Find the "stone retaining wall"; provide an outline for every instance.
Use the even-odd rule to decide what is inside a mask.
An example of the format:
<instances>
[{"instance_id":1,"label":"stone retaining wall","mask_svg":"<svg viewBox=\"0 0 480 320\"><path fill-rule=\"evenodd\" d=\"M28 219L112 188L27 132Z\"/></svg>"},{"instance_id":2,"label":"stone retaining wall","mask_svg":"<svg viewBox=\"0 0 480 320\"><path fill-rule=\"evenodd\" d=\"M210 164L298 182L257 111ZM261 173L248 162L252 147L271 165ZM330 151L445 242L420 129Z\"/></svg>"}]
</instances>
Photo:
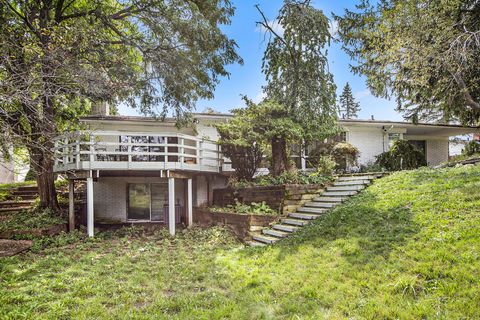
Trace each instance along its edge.
<instances>
[{"instance_id":1,"label":"stone retaining wall","mask_svg":"<svg viewBox=\"0 0 480 320\"><path fill-rule=\"evenodd\" d=\"M261 203L263 200L271 208L283 214L295 211L297 207L316 196L323 191L323 186L308 184L310 185L306 185L286 184L288 185L262 186L250 187L238 189L226 188L213 190L213 205L222 207L235 204L235 199L242 203L249 204L253 202Z\"/></svg>"},{"instance_id":2,"label":"stone retaining wall","mask_svg":"<svg viewBox=\"0 0 480 320\"><path fill-rule=\"evenodd\" d=\"M193 217L194 223L204 226L220 225L225 226L233 231L236 236L242 240L249 239L249 231L255 231L259 228L267 227L272 223L280 218L279 216L248 215L228 213L213 213L207 208L202 208L198 207L194 208Z\"/></svg>"}]
</instances>

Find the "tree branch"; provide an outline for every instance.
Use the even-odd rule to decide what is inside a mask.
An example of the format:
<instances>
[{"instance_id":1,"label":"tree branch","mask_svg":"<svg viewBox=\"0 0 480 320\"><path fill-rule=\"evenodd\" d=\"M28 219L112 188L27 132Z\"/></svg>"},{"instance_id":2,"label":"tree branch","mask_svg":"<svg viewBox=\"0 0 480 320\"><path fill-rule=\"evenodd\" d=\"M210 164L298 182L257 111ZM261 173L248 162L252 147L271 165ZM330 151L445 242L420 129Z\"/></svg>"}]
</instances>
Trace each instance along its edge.
<instances>
[{"instance_id":1,"label":"tree branch","mask_svg":"<svg viewBox=\"0 0 480 320\"><path fill-rule=\"evenodd\" d=\"M452 74L457 84L462 91L462 92L464 96L466 105L469 106L474 109L479 110L480 110L480 104L473 99L461 75L459 72L455 72L457 73Z\"/></svg>"}]
</instances>

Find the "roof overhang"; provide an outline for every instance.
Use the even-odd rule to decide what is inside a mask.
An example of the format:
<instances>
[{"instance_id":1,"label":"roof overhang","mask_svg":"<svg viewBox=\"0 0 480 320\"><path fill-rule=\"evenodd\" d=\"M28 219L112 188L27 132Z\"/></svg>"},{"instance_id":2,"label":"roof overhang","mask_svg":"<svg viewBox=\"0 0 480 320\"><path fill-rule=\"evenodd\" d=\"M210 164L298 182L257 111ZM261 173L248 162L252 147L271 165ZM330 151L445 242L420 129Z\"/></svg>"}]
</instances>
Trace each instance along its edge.
<instances>
[{"instance_id":1,"label":"roof overhang","mask_svg":"<svg viewBox=\"0 0 480 320\"><path fill-rule=\"evenodd\" d=\"M443 124L435 124L423 123L415 124L407 122L384 121L374 120L339 120L339 125L347 129L351 127L364 128L376 128L381 129L387 132L396 132L403 131L404 134L409 135L441 136L446 137L470 134L480 132L480 127L474 127L457 125Z\"/></svg>"}]
</instances>

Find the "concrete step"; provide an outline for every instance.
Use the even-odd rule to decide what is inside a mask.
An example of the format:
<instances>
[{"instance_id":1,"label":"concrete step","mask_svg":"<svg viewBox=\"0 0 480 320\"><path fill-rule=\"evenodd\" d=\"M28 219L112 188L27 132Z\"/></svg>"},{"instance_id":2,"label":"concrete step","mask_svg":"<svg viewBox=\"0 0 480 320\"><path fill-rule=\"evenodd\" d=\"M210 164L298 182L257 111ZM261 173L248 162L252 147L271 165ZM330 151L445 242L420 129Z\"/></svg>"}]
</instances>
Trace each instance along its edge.
<instances>
[{"instance_id":1,"label":"concrete step","mask_svg":"<svg viewBox=\"0 0 480 320\"><path fill-rule=\"evenodd\" d=\"M33 185L29 185L31 186L21 186L16 188L15 190L20 191L33 191L37 192L38 190L37 186Z\"/></svg>"},{"instance_id":2,"label":"concrete step","mask_svg":"<svg viewBox=\"0 0 480 320\"><path fill-rule=\"evenodd\" d=\"M357 185L366 185L370 183L370 180L348 180L346 181L338 181L334 182L333 186L340 186Z\"/></svg>"},{"instance_id":3,"label":"concrete step","mask_svg":"<svg viewBox=\"0 0 480 320\"><path fill-rule=\"evenodd\" d=\"M272 226L273 229L291 233L296 231L299 228L291 225L277 224L276 224Z\"/></svg>"},{"instance_id":4,"label":"concrete step","mask_svg":"<svg viewBox=\"0 0 480 320\"><path fill-rule=\"evenodd\" d=\"M314 202L333 202L340 203L346 200L349 197L325 197L321 196L323 197L318 197L313 199Z\"/></svg>"},{"instance_id":5,"label":"concrete step","mask_svg":"<svg viewBox=\"0 0 480 320\"><path fill-rule=\"evenodd\" d=\"M339 186L327 187L326 191L352 191L361 190L365 188L365 186L363 185L351 185L349 186Z\"/></svg>"},{"instance_id":6,"label":"concrete step","mask_svg":"<svg viewBox=\"0 0 480 320\"><path fill-rule=\"evenodd\" d=\"M246 244L253 247L261 247L266 246L266 244L262 242L254 241L247 241Z\"/></svg>"},{"instance_id":7,"label":"concrete step","mask_svg":"<svg viewBox=\"0 0 480 320\"><path fill-rule=\"evenodd\" d=\"M323 214L329 210L326 208L319 208L305 207L301 207L297 209L297 212L302 213L309 213L319 215L319 214Z\"/></svg>"},{"instance_id":8,"label":"concrete step","mask_svg":"<svg viewBox=\"0 0 480 320\"><path fill-rule=\"evenodd\" d=\"M312 201L314 202L308 202L303 205L306 207L323 208L332 208L339 204L338 202L318 202Z\"/></svg>"},{"instance_id":9,"label":"concrete step","mask_svg":"<svg viewBox=\"0 0 480 320\"><path fill-rule=\"evenodd\" d=\"M343 197L350 196L354 195L358 193L358 191L327 191L323 193L322 196L329 197Z\"/></svg>"},{"instance_id":10,"label":"concrete step","mask_svg":"<svg viewBox=\"0 0 480 320\"><path fill-rule=\"evenodd\" d=\"M300 220L296 219L286 218L287 219L282 219L282 224L290 225L295 226L303 226L309 223L309 221L307 220Z\"/></svg>"},{"instance_id":11,"label":"concrete step","mask_svg":"<svg viewBox=\"0 0 480 320\"><path fill-rule=\"evenodd\" d=\"M252 238L253 240L267 244L272 244L281 239L278 238L269 236L258 234L257 235L253 235Z\"/></svg>"},{"instance_id":12,"label":"concrete step","mask_svg":"<svg viewBox=\"0 0 480 320\"><path fill-rule=\"evenodd\" d=\"M284 238L290 235L290 234L291 233L282 231L271 229L263 229L262 232L264 235L271 236L279 238Z\"/></svg>"},{"instance_id":13,"label":"concrete step","mask_svg":"<svg viewBox=\"0 0 480 320\"><path fill-rule=\"evenodd\" d=\"M341 176L337 178L337 181L345 181L362 180L372 180L378 177L375 175L355 175L353 176Z\"/></svg>"},{"instance_id":14,"label":"concrete step","mask_svg":"<svg viewBox=\"0 0 480 320\"><path fill-rule=\"evenodd\" d=\"M291 213L287 216L290 218L298 219L303 220L312 220L316 219L321 215L316 214L302 213L297 212L295 213Z\"/></svg>"},{"instance_id":15,"label":"concrete step","mask_svg":"<svg viewBox=\"0 0 480 320\"><path fill-rule=\"evenodd\" d=\"M0 208L0 212L16 212L26 210L32 208L29 206L14 206L16 207L12 207Z\"/></svg>"}]
</instances>

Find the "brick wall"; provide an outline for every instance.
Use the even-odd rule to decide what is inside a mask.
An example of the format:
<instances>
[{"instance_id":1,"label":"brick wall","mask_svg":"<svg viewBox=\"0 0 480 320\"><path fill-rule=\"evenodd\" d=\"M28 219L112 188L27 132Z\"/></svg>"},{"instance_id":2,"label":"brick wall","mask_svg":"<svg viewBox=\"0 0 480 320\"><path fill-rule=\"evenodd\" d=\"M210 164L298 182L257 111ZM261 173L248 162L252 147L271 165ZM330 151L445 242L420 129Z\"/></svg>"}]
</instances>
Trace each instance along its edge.
<instances>
[{"instance_id":1,"label":"brick wall","mask_svg":"<svg viewBox=\"0 0 480 320\"><path fill-rule=\"evenodd\" d=\"M426 142L426 153L427 161L428 165L437 165L443 162L448 161L449 151L449 145L448 138L444 138L446 139L442 139L428 140Z\"/></svg>"}]
</instances>

